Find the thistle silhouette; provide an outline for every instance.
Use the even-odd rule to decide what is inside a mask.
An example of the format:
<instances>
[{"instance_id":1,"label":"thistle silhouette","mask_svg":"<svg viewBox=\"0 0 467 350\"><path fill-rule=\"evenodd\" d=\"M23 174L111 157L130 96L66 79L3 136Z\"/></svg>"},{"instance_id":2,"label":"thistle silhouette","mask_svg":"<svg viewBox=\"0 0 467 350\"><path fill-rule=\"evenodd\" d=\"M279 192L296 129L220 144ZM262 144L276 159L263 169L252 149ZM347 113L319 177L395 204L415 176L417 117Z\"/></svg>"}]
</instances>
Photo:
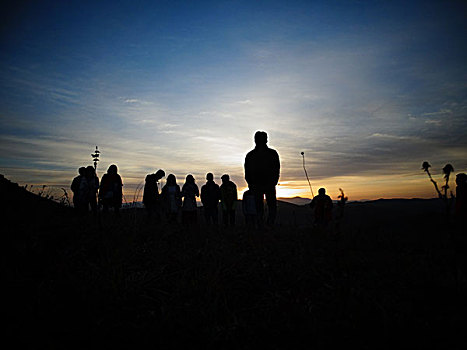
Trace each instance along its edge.
<instances>
[{"instance_id":1,"label":"thistle silhouette","mask_svg":"<svg viewBox=\"0 0 467 350\"><path fill-rule=\"evenodd\" d=\"M346 197L342 188L339 188L340 194L341 195L338 195L339 202L337 204L337 208L338 208L336 217L336 221L335 225L336 233L339 234L341 233L341 227L344 216L344 212L345 204L348 199L347 195Z\"/></svg>"},{"instance_id":2,"label":"thistle silhouette","mask_svg":"<svg viewBox=\"0 0 467 350\"><path fill-rule=\"evenodd\" d=\"M348 199L347 195L346 197L342 188L339 188L339 190L341 194L338 196L339 202L338 201L339 215L338 213L339 218L342 218L344 214L344 210L345 204Z\"/></svg>"},{"instance_id":3,"label":"thistle silhouette","mask_svg":"<svg viewBox=\"0 0 467 350\"><path fill-rule=\"evenodd\" d=\"M429 177L430 181L432 182L439 197L439 198L443 198L442 194L439 189L438 186L437 182L433 179L429 170L429 169L431 166L428 161L424 161L422 164L422 169L426 172Z\"/></svg>"},{"instance_id":4,"label":"thistle silhouette","mask_svg":"<svg viewBox=\"0 0 467 350\"><path fill-rule=\"evenodd\" d=\"M348 197L346 197L342 188L339 188L340 193L341 193L338 197L340 200L340 205L345 205L345 203L348 199Z\"/></svg>"},{"instance_id":5,"label":"thistle silhouette","mask_svg":"<svg viewBox=\"0 0 467 350\"><path fill-rule=\"evenodd\" d=\"M442 199L445 204L446 210L446 220L449 220L450 213L451 201L448 196L449 183L450 175L454 170L453 166L448 163L443 167L442 171L444 175L445 183L442 188L444 195L440 190L436 181L432 177L429 168L432 166L425 160L422 164L422 169L426 172L434 186L439 198ZM451 199L454 199L452 192L451 193Z\"/></svg>"},{"instance_id":6,"label":"thistle silhouette","mask_svg":"<svg viewBox=\"0 0 467 350\"><path fill-rule=\"evenodd\" d=\"M447 164L443 167L442 172L443 172L445 181L446 181L444 186L442 188L444 191L444 197L447 198L447 191L449 188L449 184L448 186L450 175L454 170L453 166L451 164Z\"/></svg>"}]
</instances>

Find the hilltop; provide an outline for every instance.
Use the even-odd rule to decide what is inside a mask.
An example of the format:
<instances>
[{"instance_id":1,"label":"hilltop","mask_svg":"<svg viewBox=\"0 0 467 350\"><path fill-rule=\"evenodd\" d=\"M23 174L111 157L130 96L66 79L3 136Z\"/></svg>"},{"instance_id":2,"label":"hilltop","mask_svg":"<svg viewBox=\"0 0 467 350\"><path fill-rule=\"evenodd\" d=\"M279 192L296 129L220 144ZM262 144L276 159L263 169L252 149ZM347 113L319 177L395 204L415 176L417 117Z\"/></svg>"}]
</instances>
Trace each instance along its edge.
<instances>
[{"instance_id":1,"label":"hilltop","mask_svg":"<svg viewBox=\"0 0 467 350\"><path fill-rule=\"evenodd\" d=\"M121 218L78 216L70 209L31 193L0 177L0 191L7 224L5 250L2 255L8 304L6 319L10 320L6 330L18 347L41 348L134 348L145 346L166 348L245 349L264 347L275 348L330 348L337 347L384 348L423 348L438 347L457 348L461 341L463 322L467 310L465 269L466 265L465 242L459 239L455 245L449 235L455 231L446 225L437 202L421 200L386 200L349 204L341 230L320 231L311 227L308 207L280 202L277 228L265 231L248 230L240 224L236 228L226 229L159 224L147 219L143 209L125 210Z\"/></svg>"}]
</instances>

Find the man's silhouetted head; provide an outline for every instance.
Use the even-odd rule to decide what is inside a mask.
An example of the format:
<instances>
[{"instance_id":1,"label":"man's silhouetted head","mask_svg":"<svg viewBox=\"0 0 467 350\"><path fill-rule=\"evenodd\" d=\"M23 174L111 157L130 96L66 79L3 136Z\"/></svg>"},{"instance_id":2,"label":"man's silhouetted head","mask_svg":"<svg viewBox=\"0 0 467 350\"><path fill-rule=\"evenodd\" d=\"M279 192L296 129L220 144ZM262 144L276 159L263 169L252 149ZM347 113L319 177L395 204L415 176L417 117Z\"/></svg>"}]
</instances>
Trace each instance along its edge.
<instances>
[{"instance_id":1,"label":"man's silhouetted head","mask_svg":"<svg viewBox=\"0 0 467 350\"><path fill-rule=\"evenodd\" d=\"M214 177L212 173L207 173L206 178L207 181L213 181Z\"/></svg>"},{"instance_id":2,"label":"man's silhouetted head","mask_svg":"<svg viewBox=\"0 0 467 350\"><path fill-rule=\"evenodd\" d=\"M95 176L95 170L93 166L90 165L86 167L86 176L91 177Z\"/></svg>"},{"instance_id":3,"label":"man's silhouetted head","mask_svg":"<svg viewBox=\"0 0 467 350\"><path fill-rule=\"evenodd\" d=\"M161 169L159 170L155 173L156 177L158 180L165 176L165 172Z\"/></svg>"},{"instance_id":4,"label":"man's silhouetted head","mask_svg":"<svg viewBox=\"0 0 467 350\"><path fill-rule=\"evenodd\" d=\"M228 174L223 174L225 175L222 175L221 179L223 183L225 183L229 182L230 178Z\"/></svg>"},{"instance_id":5,"label":"man's silhouetted head","mask_svg":"<svg viewBox=\"0 0 467 350\"><path fill-rule=\"evenodd\" d=\"M326 191L325 188L320 188L318 191L319 195L325 195Z\"/></svg>"},{"instance_id":6,"label":"man's silhouetted head","mask_svg":"<svg viewBox=\"0 0 467 350\"><path fill-rule=\"evenodd\" d=\"M254 137L256 145L266 145L268 141L267 134L266 132L262 131L257 131Z\"/></svg>"},{"instance_id":7,"label":"man's silhouetted head","mask_svg":"<svg viewBox=\"0 0 467 350\"><path fill-rule=\"evenodd\" d=\"M86 172L86 168L85 167L81 167L78 169L79 175L80 175L84 176Z\"/></svg>"}]
</instances>

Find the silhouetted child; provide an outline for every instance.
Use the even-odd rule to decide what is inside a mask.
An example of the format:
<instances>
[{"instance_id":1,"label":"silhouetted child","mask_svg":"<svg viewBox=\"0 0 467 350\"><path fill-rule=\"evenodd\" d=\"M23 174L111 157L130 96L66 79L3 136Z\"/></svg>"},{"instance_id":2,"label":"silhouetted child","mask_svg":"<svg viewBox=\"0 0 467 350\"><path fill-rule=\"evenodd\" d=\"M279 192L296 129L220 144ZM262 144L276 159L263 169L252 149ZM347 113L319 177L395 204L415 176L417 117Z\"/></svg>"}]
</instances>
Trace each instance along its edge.
<instances>
[{"instance_id":1,"label":"silhouetted child","mask_svg":"<svg viewBox=\"0 0 467 350\"><path fill-rule=\"evenodd\" d=\"M231 181L228 173L221 176L222 183L220 187L221 197L221 204L223 216L223 223L224 227L231 226L235 226L235 213L237 200L238 198L236 185Z\"/></svg>"},{"instance_id":2,"label":"silhouetted child","mask_svg":"<svg viewBox=\"0 0 467 350\"><path fill-rule=\"evenodd\" d=\"M172 223L177 221L178 214L181 206L181 193L179 185L176 182L176 178L174 174L169 174L167 178L167 182L162 189L161 194L163 205L167 216L168 222Z\"/></svg>"},{"instance_id":3,"label":"silhouetted child","mask_svg":"<svg viewBox=\"0 0 467 350\"><path fill-rule=\"evenodd\" d=\"M315 225L322 227L326 227L332 219L332 212L333 204L331 198L326 194L326 190L323 188L318 189L318 195L314 197L310 205L311 208L314 209L314 215Z\"/></svg>"},{"instance_id":4,"label":"silhouetted child","mask_svg":"<svg viewBox=\"0 0 467 350\"><path fill-rule=\"evenodd\" d=\"M182 188L182 197L184 198L182 208L182 223L186 225L193 224L197 224L197 210L196 197L199 197L199 190L197 185L196 185L194 177L191 174L186 176L186 181Z\"/></svg>"},{"instance_id":5,"label":"silhouetted child","mask_svg":"<svg viewBox=\"0 0 467 350\"><path fill-rule=\"evenodd\" d=\"M73 204L75 209L79 212L83 212L83 210L85 202L81 195L80 190L82 179L85 177L86 169L85 167L80 167L78 170L79 175L74 178L71 185L71 189L73 193Z\"/></svg>"},{"instance_id":6,"label":"silhouetted child","mask_svg":"<svg viewBox=\"0 0 467 350\"><path fill-rule=\"evenodd\" d=\"M201 201L203 205L204 210L204 214L207 225L213 224L216 225L218 224L218 206L220 198L220 190L219 186L213 181L214 177L212 173L208 173L206 176L207 183L201 187Z\"/></svg>"},{"instance_id":7,"label":"silhouetted child","mask_svg":"<svg viewBox=\"0 0 467 350\"><path fill-rule=\"evenodd\" d=\"M123 184L116 165L110 165L108 169L106 174L104 174L101 180L101 185L99 191L99 200L103 206L103 212L106 213L109 208L113 208L117 216L120 216L119 209L121 208L123 195L122 190Z\"/></svg>"},{"instance_id":8,"label":"silhouetted child","mask_svg":"<svg viewBox=\"0 0 467 350\"><path fill-rule=\"evenodd\" d=\"M148 174L145 179L145 183L143 195L143 203L147 211L148 216L151 217L153 213L158 221L160 218L160 198L158 186L158 183L161 178L165 176L165 172L163 170L159 170L154 174Z\"/></svg>"},{"instance_id":9,"label":"silhouetted child","mask_svg":"<svg viewBox=\"0 0 467 350\"><path fill-rule=\"evenodd\" d=\"M250 228L255 228L257 223L257 217L256 200L255 196L251 190L248 190L244 192L242 200L242 205L243 213L245 217L245 222L247 227Z\"/></svg>"}]
</instances>

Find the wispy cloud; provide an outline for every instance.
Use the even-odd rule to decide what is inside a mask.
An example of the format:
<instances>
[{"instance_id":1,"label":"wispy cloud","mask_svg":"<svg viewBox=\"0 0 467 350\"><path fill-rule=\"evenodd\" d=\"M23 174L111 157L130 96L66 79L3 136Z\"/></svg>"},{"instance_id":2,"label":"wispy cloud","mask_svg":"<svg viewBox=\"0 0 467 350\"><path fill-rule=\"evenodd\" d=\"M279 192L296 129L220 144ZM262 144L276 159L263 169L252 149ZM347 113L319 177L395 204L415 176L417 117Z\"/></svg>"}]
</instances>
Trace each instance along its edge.
<instances>
[{"instance_id":1,"label":"wispy cloud","mask_svg":"<svg viewBox=\"0 0 467 350\"><path fill-rule=\"evenodd\" d=\"M367 137L372 138L390 139L395 140L405 140L420 141L422 140L418 137L412 136L403 136L387 134L379 133L374 133L371 135Z\"/></svg>"},{"instance_id":2,"label":"wispy cloud","mask_svg":"<svg viewBox=\"0 0 467 350\"><path fill-rule=\"evenodd\" d=\"M180 11L180 18L152 26L159 14L157 2L154 10L128 17L142 20L117 25L112 21L95 21L96 16L84 16L85 27L77 23L78 13L60 27L52 41L42 25L51 19L46 14L30 14L28 28L17 28L11 45L5 47L0 58L0 125L1 129L0 168L16 176L34 178L34 169L42 181L49 170L51 179L73 177L78 166L90 163L90 154L97 143L103 152L100 171L116 162L129 188L143 179L146 173L162 168L182 178L189 172L203 180L205 172L230 173L240 187L244 186L243 163L245 154L254 147L253 136L256 130L268 131L270 146L279 151L282 163L281 181L285 186L305 188L300 152L306 153L312 180L317 183L349 186L367 186L378 196L378 188L360 179L384 185L385 177L395 186L397 176L408 178L417 175L420 161L452 162L457 170L466 171L467 147L466 53L465 40L460 34L464 25L457 13L443 6L434 18L422 7L420 16L388 6L385 19L376 21L382 8L380 4L370 5L364 21L348 7L318 9L311 5L294 3L287 6L287 11L275 11L274 6L262 9L252 18L251 5L238 4L238 14L218 12L214 21L202 11L187 15ZM118 18L125 18L118 6L111 6ZM97 42L95 33L90 28L100 30ZM82 28L83 32L76 35L75 28ZM450 37L449 46L441 38ZM206 10L202 1L198 8Z\"/></svg>"},{"instance_id":3,"label":"wispy cloud","mask_svg":"<svg viewBox=\"0 0 467 350\"><path fill-rule=\"evenodd\" d=\"M437 126L439 126L443 123L442 122L441 120L425 120L425 123L428 124L433 124Z\"/></svg>"},{"instance_id":4,"label":"wispy cloud","mask_svg":"<svg viewBox=\"0 0 467 350\"><path fill-rule=\"evenodd\" d=\"M243 100L237 101L238 104L251 104L253 103L250 99L247 99Z\"/></svg>"},{"instance_id":5,"label":"wispy cloud","mask_svg":"<svg viewBox=\"0 0 467 350\"><path fill-rule=\"evenodd\" d=\"M125 99L124 102L127 103L134 104L132 103L137 103L141 102L137 99Z\"/></svg>"}]
</instances>

